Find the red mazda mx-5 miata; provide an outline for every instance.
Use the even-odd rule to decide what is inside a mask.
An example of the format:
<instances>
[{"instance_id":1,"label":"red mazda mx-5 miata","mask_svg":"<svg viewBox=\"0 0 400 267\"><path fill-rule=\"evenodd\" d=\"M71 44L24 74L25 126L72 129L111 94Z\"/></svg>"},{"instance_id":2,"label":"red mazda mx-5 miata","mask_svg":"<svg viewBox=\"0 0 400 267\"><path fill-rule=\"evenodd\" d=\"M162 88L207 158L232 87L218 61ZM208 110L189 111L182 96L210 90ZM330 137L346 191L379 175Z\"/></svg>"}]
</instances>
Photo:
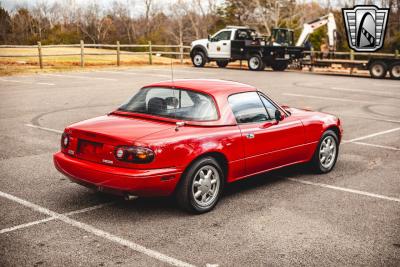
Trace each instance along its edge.
<instances>
[{"instance_id":1,"label":"red mazda mx-5 miata","mask_svg":"<svg viewBox=\"0 0 400 267\"><path fill-rule=\"evenodd\" d=\"M61 138L61 151L54 155L54 163L57 169L75 182L102 191L127 196L163 196L175 194L180 206L192 212L201 213L211 210L216 204L220 197L225 184L260 173L289 165L308 162L317 172L324 173L331 171L337 160L342 131L340 120L336 117L328 114L280 106L254 87L237 82L217 80L197 79L189 79L156 83L144 87L127 102L109 114L74 124L66 128Z\"/></svg>"}]
</instances>

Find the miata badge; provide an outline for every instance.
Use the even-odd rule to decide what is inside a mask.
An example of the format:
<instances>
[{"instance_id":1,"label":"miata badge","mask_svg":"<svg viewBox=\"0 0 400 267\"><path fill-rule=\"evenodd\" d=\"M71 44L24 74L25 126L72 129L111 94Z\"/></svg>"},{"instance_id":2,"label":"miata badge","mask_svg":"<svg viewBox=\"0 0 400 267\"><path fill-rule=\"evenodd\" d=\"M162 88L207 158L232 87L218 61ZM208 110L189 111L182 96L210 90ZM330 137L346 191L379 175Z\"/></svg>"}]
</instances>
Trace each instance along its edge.
<instances>
[{"instance_id":1,"label":"miata badge","mask_svg":"<svg viewBox=\"0 0 400 267\"><path fill-rule=\"evenodd\" d=\"M379 8L373 5L364 5L362 6L356 6L351 9L347 8L342 9L349 47L356 51L363 52L370 51L375 51L381 48L383 45L388 17L389 12L389 8Z\"/></svg>"}]
</instances>

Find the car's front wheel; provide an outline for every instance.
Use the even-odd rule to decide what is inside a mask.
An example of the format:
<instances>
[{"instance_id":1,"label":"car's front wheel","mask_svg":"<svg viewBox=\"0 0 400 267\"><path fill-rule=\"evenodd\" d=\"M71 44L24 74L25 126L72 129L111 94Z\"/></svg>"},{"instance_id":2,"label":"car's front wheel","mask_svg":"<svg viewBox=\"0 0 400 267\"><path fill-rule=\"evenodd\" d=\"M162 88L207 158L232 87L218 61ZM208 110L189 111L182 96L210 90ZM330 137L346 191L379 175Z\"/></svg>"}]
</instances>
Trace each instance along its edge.
<instances>
[{"instance_id":1,"label":"car's front wheel","mask_svg":"<svg viewBox=\"0 0 400 267\"><path fill-rule=\"evenodd\" d=\"M331 171L334 167L336 163L338 155L339 149L339 142L337 134L331 130L327 130L323 134L312 158L311 165L314 170L319 173L327 173Z\"/></svg>"},{"instance_id":2,"label":"car's front wheel","mask_svg":"<svg viewBox=\"0 0 400 267\"><path fill-rule=\"evenodd\" d=\"M204 213L213 209L217 203L221 195L224 184L224 175L217 161L211 157L205 157L194 162L185 172L182 176L180 183L177 189L176 195L179 206L188 211L196 213Z\"/></svg>"}]
</instances>

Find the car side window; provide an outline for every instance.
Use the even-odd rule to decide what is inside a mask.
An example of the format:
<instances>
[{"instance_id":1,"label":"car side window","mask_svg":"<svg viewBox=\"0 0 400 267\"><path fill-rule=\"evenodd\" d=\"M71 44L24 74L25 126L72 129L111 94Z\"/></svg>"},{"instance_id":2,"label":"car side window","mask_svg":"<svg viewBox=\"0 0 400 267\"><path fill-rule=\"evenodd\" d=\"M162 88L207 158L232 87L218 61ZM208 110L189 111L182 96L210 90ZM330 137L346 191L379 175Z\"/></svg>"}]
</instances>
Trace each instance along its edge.
<instances>
[{"instance_id":1,"label":"car side window","mask_svg":"<svg viewBox=\"0 0 400 267\"><path fill-rule=\"evenodd\" d=\"M215 41L228 40L230 40L231 36L231 31L222 31L212 38L214 42Z\"/></svg>"},{"instance_id":2,"label":"car side window","mask_svg":"<svg viewBox=\"0 0 400 267\"><path fill-rule=\"evenodd\" d=\"M236 119L237 123L250 123L261 122L269 120L269 117L263 104L257 92L248 92L244 93L241 93L229 96L228 101L232 109L234 115Z\"/></svg>"},{"instance_id":3,"label":"car side window","mask_svg":"<svg viewBox=\"0 0 400 267\"><path fill-rule=\"evenodd\" d=\"M267 111L270 118L275 118L275 112L277 109L269 100L262 95L260 95L262 101Z\"/></svg>"}]
</instances>

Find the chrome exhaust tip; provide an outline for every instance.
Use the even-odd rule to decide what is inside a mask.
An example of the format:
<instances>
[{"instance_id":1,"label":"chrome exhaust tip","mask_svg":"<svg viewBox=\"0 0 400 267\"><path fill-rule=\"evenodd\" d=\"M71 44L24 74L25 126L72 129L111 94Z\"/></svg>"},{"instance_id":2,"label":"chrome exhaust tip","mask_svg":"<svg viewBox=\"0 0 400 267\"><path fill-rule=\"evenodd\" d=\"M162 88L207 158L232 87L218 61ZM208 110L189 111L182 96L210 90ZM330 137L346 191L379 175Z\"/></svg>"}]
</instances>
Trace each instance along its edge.
<instances>
[{"instance_id":1,"label":"chrome exhaust tip","mask_svg":"<svg viewBox=\"0 0 400 267\"><path fill-rule=\"evenodd\" d=\"M127 194L124 196L124 198L126 201L130 201L134 200L138 198L138 196Z\"/></svg>"}]
</instances>

